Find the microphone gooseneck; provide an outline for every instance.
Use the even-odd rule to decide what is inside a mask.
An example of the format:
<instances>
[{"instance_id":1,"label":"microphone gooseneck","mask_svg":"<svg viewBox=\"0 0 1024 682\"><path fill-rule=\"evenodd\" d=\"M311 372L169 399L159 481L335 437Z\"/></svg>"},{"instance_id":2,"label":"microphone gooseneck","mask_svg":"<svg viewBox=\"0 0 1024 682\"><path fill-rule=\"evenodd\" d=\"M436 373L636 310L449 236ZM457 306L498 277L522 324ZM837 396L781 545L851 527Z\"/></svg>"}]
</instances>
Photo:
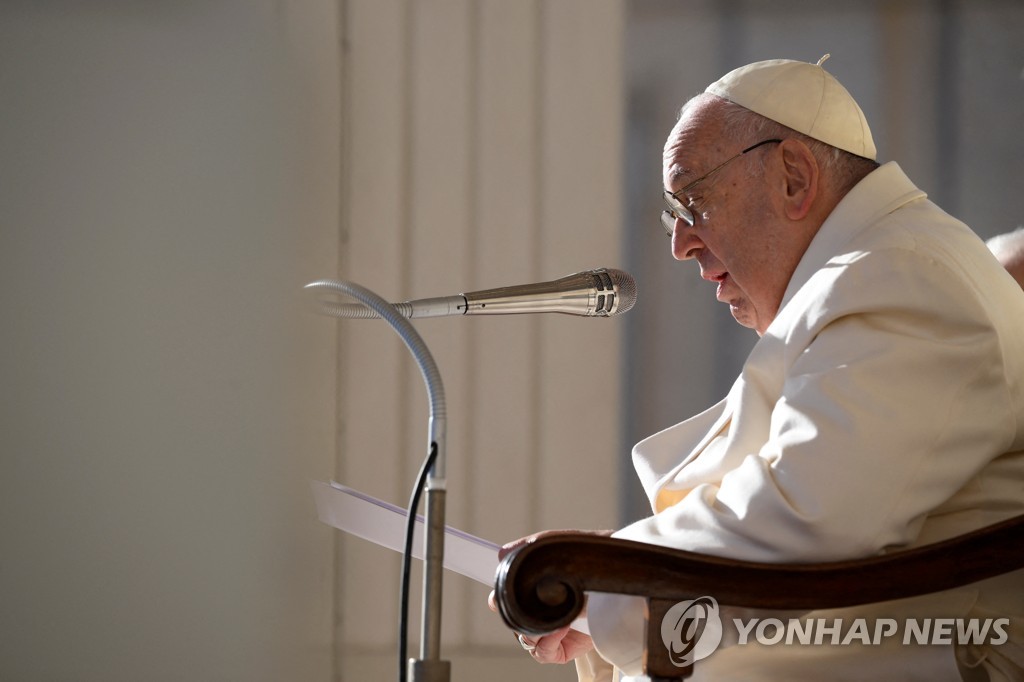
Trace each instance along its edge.
<instances>
[{"instance_id":1,"label":"microphone gooseneck","mask_svg":"<svg viewBox=\"0 0 1024 682\"><path fill-rule=\"evenodd\" d=\"M407 318L419 318L464 315L516 314L551 312L590 317L610 317L629 311L636 302L636 286L633 277L624 271L610 268L602 268L572 274L553 281L497 288L444 297L422 299L392 304L398 313ZM334 317L366 319L379 317L376 312L363 305L321 301L321 311ZM331 291L330 280L321 280L306 285L306 289Z\"/></svg>"}]
</instances>

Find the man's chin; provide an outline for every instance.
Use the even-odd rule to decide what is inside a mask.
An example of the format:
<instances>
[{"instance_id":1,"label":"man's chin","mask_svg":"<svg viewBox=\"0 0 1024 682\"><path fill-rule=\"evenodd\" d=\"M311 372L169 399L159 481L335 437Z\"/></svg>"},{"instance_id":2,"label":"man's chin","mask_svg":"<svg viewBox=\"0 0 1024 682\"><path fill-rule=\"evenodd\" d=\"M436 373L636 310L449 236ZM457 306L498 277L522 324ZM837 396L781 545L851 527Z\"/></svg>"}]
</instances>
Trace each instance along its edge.
<instances>
[{"instance_id":1,"label":"man's chin","mask_svg":"<svg viewBox=\"0 0 1024 682\"><path fill-rule=\"evenodd\" d=\"M737 323L747 328L756 329L756 320L749 306L742 301L729 301L730 312Z\"/></svg>"}]
</instances>

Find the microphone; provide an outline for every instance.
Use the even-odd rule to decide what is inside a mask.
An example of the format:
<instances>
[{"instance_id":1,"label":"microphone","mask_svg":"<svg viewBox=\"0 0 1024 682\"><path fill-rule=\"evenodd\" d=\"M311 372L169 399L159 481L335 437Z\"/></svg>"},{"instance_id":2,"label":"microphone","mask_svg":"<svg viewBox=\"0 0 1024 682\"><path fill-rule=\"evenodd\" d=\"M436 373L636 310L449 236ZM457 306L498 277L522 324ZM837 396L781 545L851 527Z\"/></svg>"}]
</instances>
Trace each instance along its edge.
<instances>
[{"instance_id":1,"label":"microphone","mask_svg":"<svg viewBox=\"0 0 1024 682\"><path fill-rule=\"evenodd\" d=\"M608 317L627 312L636 303L636 286L633 277L624 271L607 268L602 268L572 274L553 281L503 287L443 297L421 299L393 304L402 316L409 318L421 318L466 315L515 314L553 312L589 317ZM338 317L365 319L380 317L376 312L360 304L340 304L321 301L322 312ZM320 280L306 285L305 289L337 291L330 280Z\"/></svg>"}]
</instances>

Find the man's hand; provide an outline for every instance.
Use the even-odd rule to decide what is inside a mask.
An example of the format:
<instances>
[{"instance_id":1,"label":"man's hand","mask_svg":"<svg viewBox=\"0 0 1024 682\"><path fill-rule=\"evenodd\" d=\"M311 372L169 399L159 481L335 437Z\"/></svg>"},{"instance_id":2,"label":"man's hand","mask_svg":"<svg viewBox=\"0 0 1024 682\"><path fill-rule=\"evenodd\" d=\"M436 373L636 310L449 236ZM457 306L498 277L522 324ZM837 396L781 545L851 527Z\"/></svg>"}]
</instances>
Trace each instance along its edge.
<instances>
[{"instance_id":1,"label":"man's hand","mask_svg":"<svg viewBox=\"0 0 1024 682\"><path fill-rule=\"evenodd\" d=\"M593 642L590 636L573 629L569 625L536 639L521 635L517 636L521 645L538 662L544 664L551 663L564 664L586 654L594 648Z\"/></svg>"},{"instance_id":2,"label":"man's hand","mask_svg":"<svg viewBox=\"0 0 1024 682\"><path fill-rule=\"evenodd\" d=\"M512 551L520 546L531 543L538 539L553 535L593 535L606 537L612 535L613 531L609 530L603 531L561 530L546 530L519 539L508 543L499 548L498 557L500 561Z\"/></svg>"},{"instance_id":3,"label":"man's hand","mask_svg":"<svg viewBox=\"0 0 1024 682\"><path fill-rule=\"evenodd\" d=\"M539 663L551 663L564 664L584 655L594 648L593 642L590 636L573 629L569 625L535 639L517 633L517 638L521 646ZM502 546L498 551L499 561L515 549L547 535L570 533L609 536L613 531L583 531L549 530L525 537ZM497 611L497 604L493 590L488 597L488 604L492 611Z\"/></svg>"}]
</instances>

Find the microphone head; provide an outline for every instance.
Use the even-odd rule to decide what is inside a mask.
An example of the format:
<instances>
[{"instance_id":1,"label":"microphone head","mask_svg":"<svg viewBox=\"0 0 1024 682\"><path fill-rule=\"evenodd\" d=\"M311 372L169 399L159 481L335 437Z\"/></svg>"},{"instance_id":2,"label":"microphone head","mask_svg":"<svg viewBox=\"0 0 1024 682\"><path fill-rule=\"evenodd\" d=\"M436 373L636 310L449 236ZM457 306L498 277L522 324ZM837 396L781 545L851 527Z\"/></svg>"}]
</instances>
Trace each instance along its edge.
<instances>
[{"instance_id":1,"label":"microphone head","mask_svg":"<svg viewBox=\"0 0 1024 682\"><path fill-rule=\"evenodd\" d=\"M633 278L623 271L606 268L577 272L556 280L463 293L463 299L457 308L468 315L476 315L530 313L560 313L591 317L610 317L630 310L636 302L636 287Z\"/></svg>"},{"instance_id":2,"label":"microphone head","mask_svg":"<svg viewBox=\"0 0 1024 682\"><path fill-rule=\"evenodd\" d=\"M637 296L635 280L629 273L621 270L609 268L601 268L590 272L595 278L595 288L599 289L598 300L595 314L601 316L613 316L627 312L634 306ZM602 293L610 289L610 294Z\"/></svg>"}]
</instances>

